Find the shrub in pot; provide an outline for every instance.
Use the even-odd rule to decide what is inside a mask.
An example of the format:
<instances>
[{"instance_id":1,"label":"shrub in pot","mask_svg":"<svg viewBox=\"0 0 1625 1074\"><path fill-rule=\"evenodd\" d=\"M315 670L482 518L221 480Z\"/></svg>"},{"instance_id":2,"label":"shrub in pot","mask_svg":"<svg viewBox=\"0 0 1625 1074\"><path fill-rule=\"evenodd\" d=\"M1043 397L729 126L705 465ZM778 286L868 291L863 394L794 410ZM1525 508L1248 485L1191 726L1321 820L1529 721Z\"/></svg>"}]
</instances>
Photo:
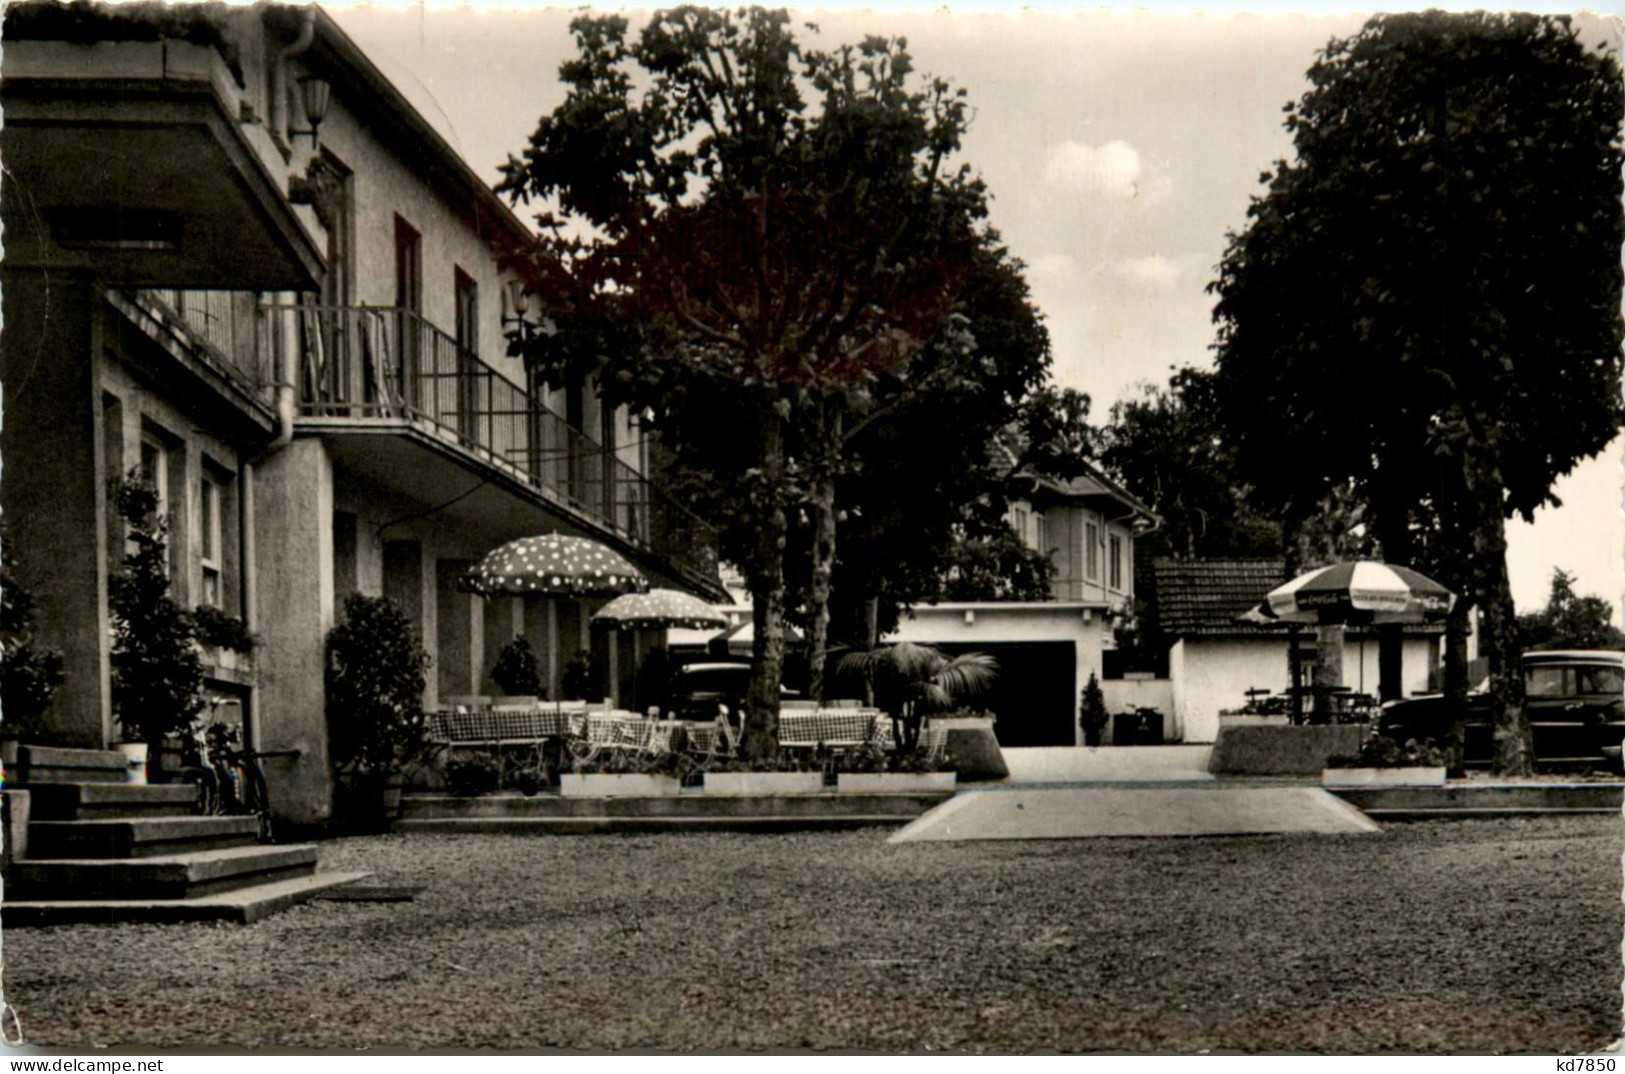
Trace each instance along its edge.
<instances>
[{"instance_id":1,"label":"shrub in pot","mask_svg":"<svg viewBox=\"0 0 1625 1074\"><path fill-rule=\"evenodd\" d=\"M167 570L167 523L161 516L158 490L135 470L112 488L117 509L126 526L130 548L109 584L109 605L113 620L113 640L111 649L112 705L125 741L156 751L166 736L188 731L204 706L202 661L194 643L195 625L191 615L169 596L170 580Z\"/></svg>"},{"instance_id":2,"label":"shrub in pot","mask_svg":"<svg viewBox=\"0 0 1625 1074\"><path fill-rule=\"evenodd\" d=\"M42 720L64 678L63 657L59 651L35 645L32 638L32 627L35 616L33 598L14 578L12 557L0 531L0 738L12 742L23 740L44 744L50 733Z\"/></svg>"},{"instance_id":3,"label":"shrub in pot","mask_svg":"<svg viewBox=\"0 0 1625 1074\"><path fill-rule=\"evenodd\" d=\"M478 754L466 757L453 757L445 764L445 783L447 792L455 796L470 797L492 793L498 788L500 777L500 767L494 759L488 756Z\"/></svg>"},{"instance_id":4,"label":"shrub in pot","mask_svg":"<svg viewBox=\"0 0 1625 1074\"><path fill-rule=\"evenodd\" d=\"M968 653L952 657L931 646L900 642L866 652L845 654L837 666L842 674L861 674L873 692L877 704L892 717L895 740L899 752L908 753L916 749L926 716L951 710L959 700L974 697L990 687L998 675L998 661L986 653Z\"/></svg>"},{"instance_id":5,"label":"shrub in pot","mask_svg":"<svg viewBox=\"0 0 1625 1074\"><path fill-rule=\"evenodd\" d=\"M1107 725L1109 717L1104 700L1103 693L1096 676L1092 671L1080 698L1080 712L1079 721L1087 746L1096 747L1101 746L1104 729Z\"/></svg>"},{"instance_id":6,"label":"shrub in pot","mask_svg":"<svg viewBox=\"0 0 1625 1074\"><path fill-rule=\"evenodd\" d=\"M402 767L422 746L424 717L422 699L430 660L410 619L392 599L354 593L345 600L343 619L327 638L326 707L330 749L346 818L352 825L375 831L388 826L386 797L391 781L397 779Z\"/></svg>"},{"instance_id":7,"label":"shrub in pot","mask_svg":"<svg viewBox=\"0 0 1625 1074\"><path fill-rule=\"evenodd\" d=\"M1338 755L1328 758L1322 777L1322 784L1339 787L1386 785L1443 785L1450 756L1430 739L1419 741L1413 738L1401 743L1389 736L1375 734L1366 739L1356 755Z\"/></svg>"},{"instance_id":8,"label":"shrub in pot","mask_svg":"<svg viewBox=\"0 0 1625 1074\"><path fill-rule=\"evenodd\" d=\"M259 641L242 619L212 605L200 605L192 610L191 615L194 623L196 639L206 647L234 652L244 655L251 654Z\"/></svg>"},{"instance_id":9,"label":"shrub in pot","mask_svg":"<svg viewBox=\"0 0 1625 1074\"><path fill-rule=\"evenodd\" d=\"M543 692L537 658L528 640L521 636L516 636L499 650L491 671L491 679L509 696L541 696Z\"/></svg>"}]
</instances>

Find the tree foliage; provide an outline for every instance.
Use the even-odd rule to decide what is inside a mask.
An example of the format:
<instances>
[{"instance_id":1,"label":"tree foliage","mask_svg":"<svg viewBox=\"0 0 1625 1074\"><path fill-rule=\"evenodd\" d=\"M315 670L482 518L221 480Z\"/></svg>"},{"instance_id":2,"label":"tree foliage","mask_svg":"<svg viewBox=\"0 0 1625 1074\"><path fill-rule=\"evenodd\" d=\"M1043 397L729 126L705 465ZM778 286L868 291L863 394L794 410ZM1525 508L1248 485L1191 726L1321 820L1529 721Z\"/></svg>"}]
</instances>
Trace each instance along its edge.
<instances>
[{"instance_id":1,"label":"tree foliage","mask_svg":"<svg viewBox=\"0 0 1625 1074\"><path fill-rule=\"evenodd\" d=\"M110 657L112 708L127 741L153 743L189 727L204 705L202 658L193 643L195 627L189 613L171 598L168 564L167 520L162 517L159 491L136 470L114 485L112 492L117 510L126 527L129 549L119 569L109 580L109 608L114 625Z\"/></svg>"},{"instance_id":2,"label":"tree foliage","mask_svg":"<svg viewBox=\"0 0 1625 1074\"><path fill-rule=\"evenodd\" d=\"M1389 559L1404 561L1422 543L1450 586L1485 609L1500 769L1526 771L1530 760L1505 555L1504 519L1551 501L1554 479L1603 448L1619 428L1621 239L1619 130L1625 103L1618 64L1606 50L1589 48L1561 16L1432 13L1375 17L1353 38L1332 41L1308 72L1312 87L1287 114L1297 156L1263 175L1269 191L1250 206L1248 228L1231 240L1215 284L1219 328L1217 396L1226 440L1260 505L1293 525L1327 494L1345 488L1362 503Z\"/></svg>"},{"instance_id":3,"label":"tree foliage","mask_svg":"<svg viewBox=\"0 0 1625 1074\"><path fill-rule=\"evenodd\" d=\"M358 780L383 781L421 744L423 721L422 698L430 659L409 616L391 599L354 593L345 598L342 621L329 632L326 645L326 700L330 747L334 766L350 771Z\"/></svg>"},{"instance_id":4,"label":"tree foliage","mask_svg":"<svg viewBox=\"0 0 1625 1074\"><path fill-rule=\"evenodd\" d=\"M799 415L812 415L820 447L845 440L835 422L871 409L876 377L905 363L941 333L980 239L984 190L966 167L951 162L968 118L964 92L940 80L917 80L904 41L872 37L828 52L804 47L792 35L787 13L751 7L737 12L681 7L656 13L634 40L619 16L580 16L572 22L577 54L560 68L567 99L539 124L521 158L510 158L500 188L519 201L542 199L555 209L538 217L546 233L533 273L547 294L552 331L513 338L511 349L553 385L593 376L607 404L628 403L645 413L693 487L725 491L727 510L716 512L724 556L742 567L752 590L757 644L746 737L753 756L774 752L783 642L784 560L792 511L813 498L811 484L834 479L841 460L829 452L794 454Z\"/></svg>"},{"instance_id":5,"label":"tree foliage","mask_svg":"<svg viewBox=\"0 0 1625 1074\"><path fill-rule=\"evenodd\" d=\"M1554 568L1548 602L1544 609L1519 616L1518 623L1523 649L1625 649L1625 633L1613 625L1611 608L1605 599L1594 596L1579 596L1574 589L1575 577L1560 568Z\"/></svg>"},{"instance_id":6,"label":"tree foliage","mask_svg":"<svg viewBox=\"0 0 1625 1074\"><path fill-rule=\"evenodd\" d=\"M16 580L9 542L0 534L0 604L0 722L0 729L8 737L38 739L45 731L41 719L65 679L63 657L59 650L36 644L33 635L35 608L33 598Z\"/></svg>"},{"instance_id":7,"label":"tree foliage","mask_svg":"<svg viewBox=\"0 0 1625 1074\"><path fill-rule=\"evenodd\" d=\"M1222 436L1215 400L1214 373L1192 368L1175 370L1166 387L1142 384L1139 396L1115 403L1102 433L1101 462L1111 474L1149 503L1163 520L1162 528L1136 543L1136 556L1168 555L1186 558L1280 555L1282 536L1279 524L1251 509L1247 488L1237 482L1235 466Z\"/></svg>"}]
</instances>

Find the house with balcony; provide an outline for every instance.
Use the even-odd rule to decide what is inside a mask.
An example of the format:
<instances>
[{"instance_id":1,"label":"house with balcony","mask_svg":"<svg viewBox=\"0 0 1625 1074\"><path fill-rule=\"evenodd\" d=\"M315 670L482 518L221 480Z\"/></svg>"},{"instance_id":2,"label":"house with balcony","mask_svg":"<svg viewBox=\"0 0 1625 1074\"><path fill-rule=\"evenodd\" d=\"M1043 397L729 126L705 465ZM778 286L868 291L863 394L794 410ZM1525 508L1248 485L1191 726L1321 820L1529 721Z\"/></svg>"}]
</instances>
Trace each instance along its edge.
<instances>
[{"instance_id":1,"label":"house with balcony","mask_svg":"<svg viewBox=\"0 0 1625 1074\"><path fill-rule=\"evenodd\" d=\"M1134 595L1133 557L1135 537L1153 531L1161 522L1150 508L1099 470L1089 467L1068 481L1029 473L1018 477L1025 490L1010 501L1005 520L1027 547L1049 557L1054 569L1049 600L954 602L915 606L890 639L929 643L953 654L976 651L990 653L1000 661L999 679L982 703L999 717L995 730L1001 745L1011 747L1082 745L1083 735L1078 722L1081 692L1091 674L1103 679L1105 654L1113 645L1113 627L1132 610ZM1006 466L1014 461L1007 450L996 444Z\"/></svg>"},{"instance_id":2,"label":"house with balcony","mask_svg":"<svg viewBox=\"0 0 1625 1074\"><path fill-rule=\"evenodd\" d=\"M426 699L493 692L488 675L496 650L518 633L531 639L554 697L566 662L588 648L623 691L656 635L589 632L590 603L539 598L483 600L460 591L457 579L486 551L512 538L546 532L582 534L616 548L659 584L722 599L709 527L662 493L645 432L627 411L602 407L590 383L549 390L506 354L508 332L539 329L545 299L504 265L533 241L529 230L330 17L315 7L174 6L163 11L21 3L7 6L1 88L4 236L0 503L20 580L37 598L39 640L64 651L68 676L48 718L60 744L98 748L118 739L110 702L108 576L123 554L124 536L109 494L109 482L138 467L159 487L169 528L173 596L183 605L211 605L244 619L260 640L250 663L212 666L210 690L241 705L248 741L261 750L298 752L267 763L278 813L293 824L319 826L329 815L331 795L323 696L324 640L349 592L389 595L413 617L433 658Z\"/></svg>"}]
</instances>

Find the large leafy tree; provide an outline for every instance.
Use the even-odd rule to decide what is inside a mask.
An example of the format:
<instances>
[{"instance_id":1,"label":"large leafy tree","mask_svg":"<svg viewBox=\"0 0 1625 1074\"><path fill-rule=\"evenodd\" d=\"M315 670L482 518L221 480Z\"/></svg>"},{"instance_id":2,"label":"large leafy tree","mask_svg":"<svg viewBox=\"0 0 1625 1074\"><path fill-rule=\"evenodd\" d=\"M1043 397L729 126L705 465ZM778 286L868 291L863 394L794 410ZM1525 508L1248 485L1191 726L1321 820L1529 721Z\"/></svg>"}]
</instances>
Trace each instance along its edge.
<instances>
[{"instance_id":1,"label":"large leafy tree","mask_svg":"<svg viewBox=\"0 0 1625 1074\"><path fill-rule=\"evenodd\" d=\"M1625 649L1625 633L1612 624L1612 610L1605 599L1594 596L1579 596L1574 589L1575 577L1560 568L1554 568L1548 602L1544 609L1519 616L1518 623L1523 649Z\"/></svg>"},{"instance_id":2,"label":"large leafy tree","mask_svg":"<svg viewBox=\"0 0 1625 1074\"><path fill-rule=\"evenodd\" d=\"M1214 397L1214 373L1187 367L1174 372L1166 387L1144 384L1138 395L1115 403L1102 433L1101 461L1109 471L1155 509L1164 522L1157 532L1136 542L1136 556L1148 557L1160 554L1183 558L1242 556L1271 556L1281 554L1280 525L1250 509L1248 489L1238 483L1234 466L1222 438Z\"/></svg>"},{"instance_id":3,"label":"large leafy tree","mask_svg":"<svg viewBox=\"0 0 1625 1074\"><path fill-rule=\"evenodd\" d=\"M1621 124L1625 106L1618 63L1606 49L1583 42L1566 17L1431 13L1375 17L1354 37L1332 41L1307 73L1313 87L1287 113L1297 157L1264 174L1269 191L1251 205L1247 230L1231 239L1217 283L1219 402L1241 474L1289 526L1332 489L1353 489L1389 559L1403 560L1420 546L1448 584L1483 609L1500 771L1527 772L1531 761L1505 555L1505 520L1551 501L1554 479L1605 446L1620 426Z\"/></svg>"},{"instance_id":4,"label":"large leafy tree","mask_svg":"<svg viewBox=\"0 0 1625 1074\"><path fill-rule=\"evenodd\" d=\"M578 52L560 68L567 99L541 121L521 159L510 159L500 188L518 200L541 199L553 209L538 218L546 231L536 271L549 296L553 331L512 343L550 383L592 374L608 403L629 403L647 412L679 468L726 492L732 511L718 515L724 552L744 570L752 592L757 631L745 747L752 757L774 753L783 652L784 558L792 512L813 499L810 483L837 469L830 456L792 454L802 415L844 415L876 375L905 363L942 330L971 257L981 241L976 222L984 213L982 188L964 166L951 164L968 116L964 93L939 80L916 80L904 41L875 38L828 52L804 48L791 34L788 14L751 7L735 13L684 6L654 15L634 40L619 16L581 16L572 23Z\"/></svg>"}]
</instances>

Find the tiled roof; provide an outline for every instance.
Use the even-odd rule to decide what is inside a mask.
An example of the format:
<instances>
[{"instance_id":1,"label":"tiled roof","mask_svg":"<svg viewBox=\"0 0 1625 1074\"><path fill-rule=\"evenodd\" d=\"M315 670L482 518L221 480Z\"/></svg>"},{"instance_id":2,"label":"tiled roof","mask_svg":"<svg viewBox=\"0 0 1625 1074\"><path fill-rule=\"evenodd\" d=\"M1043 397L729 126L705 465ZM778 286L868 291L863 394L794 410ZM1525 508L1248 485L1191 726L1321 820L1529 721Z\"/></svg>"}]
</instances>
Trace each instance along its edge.
<instances>
[{"instance_id":1,"label":"tiled roof","mask_svg":"<svg viewBox=\"0 0 1625 1074\"><path fill-rule=\"evenodd\" d=\"M1281 629L1237 623L1235 619L1257 606L1269 591L1286 581L1282 559L1208 559L1184 561L1159 557L1153 564L1156 615L1159 631L1169 637L1222 634L1279 634Z\"/></svg>"},{"instance_id":2,"label":"tiled roof","mask_svg":"<svg viewBox=\"0 0 1625 1074\"><path fill-rule=\"evenodd\" d=\"M1179 560L1158 557L1152 564L1153 589L1150 595L1159 632L1170 638L1195 636L1242 635L1286 636L1281 626L1264 626L1237 622L1238 618L1259 605L1269 591L1286 582L1284 562L1280 559L1251 558ZM1406 634L1438 634L1443 628L1437 624L1406 626Z\"/></svg>"}]
</instances>

